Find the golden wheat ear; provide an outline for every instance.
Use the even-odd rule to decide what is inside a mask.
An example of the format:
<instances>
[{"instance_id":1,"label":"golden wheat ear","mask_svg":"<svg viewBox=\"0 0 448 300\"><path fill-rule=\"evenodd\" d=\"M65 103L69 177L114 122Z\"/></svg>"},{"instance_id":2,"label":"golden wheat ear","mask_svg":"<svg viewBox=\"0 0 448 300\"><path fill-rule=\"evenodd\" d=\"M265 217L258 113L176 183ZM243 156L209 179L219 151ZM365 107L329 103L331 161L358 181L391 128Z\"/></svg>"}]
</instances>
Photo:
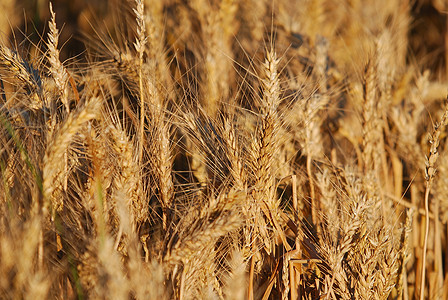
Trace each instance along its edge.
<instances>
[{"instance_id":1,"label":"golden wheat ear","mask_svg":"<svg viewBox=\"0 0 448 300\"><path fill-rule=\"evenodd\" d=\"M93 119L99 117L99 111L101 107L101 100L98 98L92 98L87 102L85 106L70 114L67 118L62 126L54 135L48 144L43 161L43 191L46 203L45 208L46 206L47 211L50 207L52 211L58 211L62 210L63 206L62 198L60 193L63 187L64 165L62 158L64 153L67 149L76 133L78 133L83 125Z\"/></svg>"}]
</instances>

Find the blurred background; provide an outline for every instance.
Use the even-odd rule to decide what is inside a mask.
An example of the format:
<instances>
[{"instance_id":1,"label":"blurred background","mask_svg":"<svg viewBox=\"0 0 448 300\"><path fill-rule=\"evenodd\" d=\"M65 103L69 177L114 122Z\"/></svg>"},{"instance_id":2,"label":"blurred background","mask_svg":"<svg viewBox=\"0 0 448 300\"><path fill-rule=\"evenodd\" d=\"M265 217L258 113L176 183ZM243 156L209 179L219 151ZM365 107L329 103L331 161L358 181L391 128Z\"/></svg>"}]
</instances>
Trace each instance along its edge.
<instances>
[{"instance_id":1,"label":"blurred background","mask_svg":"<svg viewBox=\"0 0 448 300\"><path fill-rule=\"evenodd\" d=\"M70 57L74 57L86 51L86 37L94 35L95 30L103 30L114 31L115 26L122 26L117 15L130 13L126 7L131 7L126 2L134 2L130 0L54 0L53 4L58 26L61 30L60 45L64 45L61 51L61 59L65 60ZM414 60L423 69L430 69L435 76L447 78L448 44L448 21L447 17L448 9L448 0L403 0L404 5L408 2L412 4L412 24L409 39L408 59ZM41 37L48 28L47 22L49 18L49 0L0 0L0 42L8 44L14 44L25 50L33 50L33 46L41 41ZM189 0L147 0L146 6L156 4L164 9L164 13L169 14L169 9L181 3L186 4Z\"/></svg>"},{"instance_id":2,"label":"blurred background","mask_svg":"<svg viewBox=\"0 0 448 300\"><path fill-rule=\"evenodd\" d=\"M59 0L55 1L51 1L56 15L56 23L60 31L61 59L65 59L79 55L85 51L85 37L93 35L95 30L102 28L113 28L113 12L116 12L127 1L113 0ZM50 17L48 0L0 0L0 41L7 45L16 45L20 48L28 50L33 50L33 45L37 45L48 29L48 21Z\"/></svg>"}]
</instances>

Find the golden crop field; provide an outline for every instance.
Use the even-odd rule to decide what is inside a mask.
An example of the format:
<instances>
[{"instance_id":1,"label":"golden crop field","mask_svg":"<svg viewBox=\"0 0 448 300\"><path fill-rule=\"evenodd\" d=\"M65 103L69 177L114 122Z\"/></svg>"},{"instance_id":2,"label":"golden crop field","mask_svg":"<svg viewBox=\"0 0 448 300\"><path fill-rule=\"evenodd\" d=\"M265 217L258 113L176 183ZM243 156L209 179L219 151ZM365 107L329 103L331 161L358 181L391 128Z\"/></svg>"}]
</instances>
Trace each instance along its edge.
<instances>
[{"instance_id":1,"label":"golden crop field","mask_svg":"<svg viewBox=\"0 0 448 300\"><path fill-rule=\"evenodd\" d=\"M448 31L448 2L441 0L101 0L90 1L2 0L0 10L0 299L349 299L448 299Z\"/></svg>"}]
</instances>

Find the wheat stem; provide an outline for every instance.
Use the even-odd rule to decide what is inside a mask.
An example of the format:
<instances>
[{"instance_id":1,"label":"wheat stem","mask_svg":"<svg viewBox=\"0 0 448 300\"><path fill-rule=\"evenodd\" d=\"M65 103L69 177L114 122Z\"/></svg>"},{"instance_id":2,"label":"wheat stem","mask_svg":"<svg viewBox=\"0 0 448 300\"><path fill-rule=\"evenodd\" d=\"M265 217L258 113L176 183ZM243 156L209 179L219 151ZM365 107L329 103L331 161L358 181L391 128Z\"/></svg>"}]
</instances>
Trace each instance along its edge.
<instances>
[{"instance_id":1,"label":"wheat stem","mask_svg":"<svg viewBox=\"0 0 448 300\"><path fill-rule=\"evenodd\" d=\"M425 177L426 181L425 197L424 199L426 216L425 217L425 232L423 250L423 256L421 276L420 289L420 299L423 300L425 295L426 264L427 248L428 243L429 227L430 222L429 217L429 200L430 192L434 179L436 172L436 163L439 155L438 151L438 147L440 142L440 136L446 125L448 121L448 107L447 105L439 123L434 125L434 130L429 139L430 147L429 155L426 159ZM438 217L436 215L436 222Z\"/></svg>"}]
</instances>

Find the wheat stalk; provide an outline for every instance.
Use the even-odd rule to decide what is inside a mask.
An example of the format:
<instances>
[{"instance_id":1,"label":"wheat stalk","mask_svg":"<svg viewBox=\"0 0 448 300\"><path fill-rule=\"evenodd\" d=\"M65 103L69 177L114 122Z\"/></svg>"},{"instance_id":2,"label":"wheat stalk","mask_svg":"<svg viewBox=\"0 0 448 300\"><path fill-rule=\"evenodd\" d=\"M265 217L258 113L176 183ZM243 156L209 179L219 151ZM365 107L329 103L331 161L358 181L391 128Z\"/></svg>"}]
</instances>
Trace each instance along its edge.
<instances>
[{"instance_id":1,"label":"wheat stalk","mask_svg":"<svg viewBox=\"0 0 448 300\"><path fill-rule=\"evenodd\" d=\"M425 283L427 243L428 243L429 225L429 197L431 188L435 177L436 171L436 163L439 155L438 151L438 147L440 142L440 136L448 122L448 108L446 108L441 118L439 123L435 124L432 134L430 135L429 142L430 146L429 155L426 157L425 166L426 164L425 173L426 184L424 201L425 205L425 230L423 250L422 270L420 286L420 300L424 299L425 291Z\"/></svg>"}]
</instances>

